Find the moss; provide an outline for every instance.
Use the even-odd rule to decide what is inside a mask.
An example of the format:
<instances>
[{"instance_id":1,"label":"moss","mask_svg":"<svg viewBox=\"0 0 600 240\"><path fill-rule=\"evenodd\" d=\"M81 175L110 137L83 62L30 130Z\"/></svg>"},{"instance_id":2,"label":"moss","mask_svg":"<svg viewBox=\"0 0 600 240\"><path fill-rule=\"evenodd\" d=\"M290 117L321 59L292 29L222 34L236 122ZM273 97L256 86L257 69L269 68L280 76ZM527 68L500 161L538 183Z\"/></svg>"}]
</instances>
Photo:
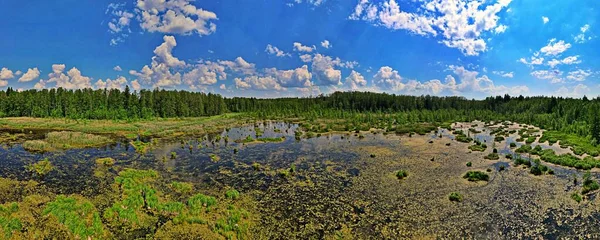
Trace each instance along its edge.
<instances>
[{"instance_id":1,"label":"moss","mask_svg":"<svg viewBox=\"0 0 600 240\"><path fill-rule=\"evenodd\" d=\"M224 236L228 239L244 239L248 232L249 224L242 220L249 218L249 213L243 209L238 208L234 206L230 205L228 209L225 217L218 219L215 225L215 231Z\"/></svg>"},{"instance_id":2,"label":"moss","mask_svg":"<svg viewBox=\"0 0 600 240\"><path fill-rule=\"evenodd\" d=\"M469 171L462 177L470 181L487 181L489 180L489 176L487 174L480 171Z\"/></svg>"},{"instance_id":3,"label":"moss","mask_svg":"<svg viewBox=\"0 0 600 240\"><path fill-rule=\"evenodd\" d=\"M97 238L102 238L105 230L98 212L92 203L80 197L75 196L67 197L62 195L58 195L55 201L48 203L42 214L45 215L51 215L57 218L58 222L62 224L78 239Z\"/></svg>"},{"instance_id":4,"label":"moss","mask_svg":"<svg viewBox=\"0 0 600 240\"><path fill-rule=\"evenodd\" d=\"M27 170L35 173L39 176L44 176L54 169L54 167L50 161L46 158L43 160L38 162L27 166Z\"/></svg>"},{"instance_id":5,"label":"moss","mask_svg":"<svg viewBox=\"0 0 600 240\"><path fill-rule=\"evenodd\" d=\"M187 203L191 213L197 215L201 213L203 213L210 212L213 207L217 204L217 202L215 198L211 196L207 196L203 194L196 194L189 199Z\"/></svg>"},{"instance_id":6,"label":"moss","mask_svg":"<svg viewBox=\"0 0 600 240\"><path fill-rule=\"evenodd\" d=\"M105 158L99 158L95 161L97 165L100 165L108 167L113 166L115 164L115 160L112 158L109 157Z\"/></svg>"},{"instance_id":7,"label":"moss","mask_svg":"<svg viewBox=\"0 0 600 240\"><path fill-rule=\"evenodd\" d=\"M463 195L457 192L454 192L450 193L448 198L449 198L450 201L457 202L461 202L463 199Z\"/></svg>"},{"instance_id":8,"label":"moss","mask_svg":"<svg viewBox=\"0 0 600 240\"><path fill-rule=\"evenodd\" d=\"M15 232L20 232L23 227L22 221L15 216L19 209L19 205L15 202L11 202L13 203L8 203L0 206L0 233L3 239L10 239Z\"/></svg>"}]
</instances>

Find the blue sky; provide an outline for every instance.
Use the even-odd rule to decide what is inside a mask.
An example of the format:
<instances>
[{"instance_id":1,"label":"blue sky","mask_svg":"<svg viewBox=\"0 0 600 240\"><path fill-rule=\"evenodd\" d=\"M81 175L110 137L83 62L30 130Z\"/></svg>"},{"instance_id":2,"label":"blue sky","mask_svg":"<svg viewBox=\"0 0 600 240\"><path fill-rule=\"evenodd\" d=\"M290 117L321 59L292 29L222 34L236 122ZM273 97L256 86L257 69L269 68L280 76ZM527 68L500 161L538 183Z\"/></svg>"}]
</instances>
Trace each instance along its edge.
<instances>
[{"instance_id":1,"label":"blue sky","mask_svg":"<svg viewBox=\"0 0 600 240\"><path fill-rule=\"evenodd\" d=\"M589 96L596 97L600 92L599 27L600 10L593 1L493 0L421 0L417 1L389 0L232 0L211 1L171 0L82 1L78 0L44 1L40 0L18 1L4 1L0 13L0 30L3 36L0 40L0 87L20 89L40 88L124 88L127 84L134 89L151 88L179 89L220 93L226 96L248 96L263 97L304 96L348 90L369 91L416 95L459 95L476 98L507 93L513 95L549 95L573 97Z\"/></svg>"}]
</instances>

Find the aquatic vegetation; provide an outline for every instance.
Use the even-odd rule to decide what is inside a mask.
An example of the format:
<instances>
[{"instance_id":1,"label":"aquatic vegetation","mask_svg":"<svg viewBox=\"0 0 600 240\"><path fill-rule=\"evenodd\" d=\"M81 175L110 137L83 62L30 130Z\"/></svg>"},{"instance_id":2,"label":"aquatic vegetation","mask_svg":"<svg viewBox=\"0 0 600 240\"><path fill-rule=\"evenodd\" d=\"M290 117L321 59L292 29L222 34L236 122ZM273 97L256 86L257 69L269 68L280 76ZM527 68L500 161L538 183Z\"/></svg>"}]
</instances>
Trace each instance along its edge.
<instances>
[{"instance_id":1,"label":"aquatic vegetation","mask_svg":"<svg viewBox=\"0 0 600 240\"><path fill-rule=\"evenodd\" d=\"M528 160L520 157L521 156L516 156L518 157L514 160L514 164L515 166L524 165L528 167L531 167L531 161Z\"/></svg>"},{"instance_id":2,"label":"aquatic vegetation","mask_svg":"<svg viewBox=\"0 0 600 240\"><path fill-rule=\"evenodd\" d=\"M130 145L134 147L135 151L140 154L144 154L145 153L151 148L152 142L143 142L139 140L135 140L137 141L132 141L131 140Z\"/></svg>"},{"instance_id":3,"label":"aquatic vegetation","mask_svg":"<svg viewBox=\"0 0 600 240\"><path fill-rule=\"evenodd\" d=\"M193 184L185 182L182 182L174 181L170 184L170 188L174 191L180 194L187 194L193 191Z\"/></svg>"},{"instance_id":4,"label":"aquatic vegetation","mask_svg":"<svg viewBox=\"0 0 600 240\"><path fill-rule=\"evenodd\" d=\"M21 221L15 216L19 209L19 205L15 202L11 202L13 203L8 203L0 206L0 233L3 239L11 239L13 233L21 231L23 226Z\"/></svg>"},{"instance_id":5,"label":"aquatic vegetation","mask_svg":"<svg viewBox=\"0 0 600 240\"><path fill-rule=\"evenodd\" d=\"M105 145L114 141L107 137L92 134L88 134L80 132L74 132L62 131L60 132L51 132L47 134L45 140L32 140L24 142L23 146L26 150L36 152L44 152L77 148L96 147Z\"/></svg>"},{"instance_id":6,"label":"aquatic vegetation","mask_svg":"<svg viewBox=\"0 0 600 240\"><path fill-rule=\"evenodd\" d=\"M221 159L220 158L219 156L214 154L210 154L210 158L212 162L217 162Z\"/></svg>"},{"instance_id":7,"label":"aquatic vegetation","mask_svg":"<svg viewBox=\"0 0 600 240\"><path fill-rule=\"evenodd\" d=\"M588 170L583 176L583 184L582 188L581 193L585 195L586 194L592 191L594 191L600 189L600 185L597 181L592 179L591 174Z\"/></svg>"},{"instance_id":8,"label":"aquatic vegetation","mask_svg":"<svg viewBox=\"0 0 600 240\"><path fill-rule=\"evenodd\" d=\"M505 158L508 159L512 159L513 157L513 155L511 154L507 154L509 153L505 154Z\"/></svg>"},{"instance_id":9,"label":"aquatic vegetation","mask_svg":"<svg viewBox=\"0 0 600 240\"><path fill-rule=\"evenodd\" d=\"M461 202L463 199L463 195L457 192L454 192L450 193L449 197L448 197L450 201L457 202Z\"/></svg>"},{"instance_id":10,"label":"aquatic vegetation","mask_svg":"<svg viewBox=\"0 0 600 240\"><path fill-rule=\"evenodd\" d=\"M556 131L545 131L542 136L539 140L540 143L548 142L549 144L553 144L560 141L560 146L565 148L570 147L576 155L581 155L585 153L592 156L598 156L600 153L600 146L594 145L590 139L573 134L563 133Z\"/></svg>"},{"instance_id":11,"label":"aquatic vegetation","mask_svg":"<svg viewBox=\"0 0 600 240\"><path fill-rule=\"evenodd\" d=\"M496 153L492 153L488 154L488 155L484 157L484 159L491 160L497 160L499 159L499 155Z\"/></svg>"},{"instance_id":12,"label":"aquatic vegetation","mask_svg":"<svg viewBox=\"0 0 600 240\"><path fill-rule=\"evenodd\" d=\"M28 151L33 152L48 152L56 150L47 142L42 140L28 140L30 141L25 141L22 145L23 148Z\"/></svg>"},{"instance_id":13,"label":"aquatic vegetation","mask_svg":"<svg viewBox=\"0 0 600 240\"><path fill-rule=\"evenodd\" d=\"M27 166L27 170L35 173L39 176L44 176L54 169L54 167L50 161L49 162L48 158L46 158L43 160L38 162Z\"/></svg>"},{"instance_id":14,"label":"aquatic vegetation","mask_svg":"<svg viewBox=\"0 0 600 240\"><path fill-rule=\"evenodd\" d=\"M407 177L408 176L408 172L404 170L400 170L396 172L395 176L400 180L401 180Z\"/></svg>"},{"instance_id":15,"label":"aquatic vegetation","mask_svg":"<svg viewBox=\"0 0 600 240\"><path fill-rule=\"evenodd\" d=\"M262 136L264 133L264 131L261 131L263 130L257 127L255 127L254 130L257 138Z\"/></svg>"},{"instance_id":16,"label":"aquatic vegetation","mask_svg":"<svg viewBox=\"0 0 600 240\"><path fill-rule=\"evenodd\" d=\"M472 166L472 162L467 162L466 165L467 167L471 167Z\"/></svg>"},{"instance_id":17,"label":"aquatic vegetation","mask_svg":"<svg viewBox=\"0 0 600 240\"><path fill-rule=\"evenodd\" d=\"M255 140L252 136L248 135L245 139L239 140L234 141L237 143L251 143L255 141Z\"/></svg>"},{"instance_id":18,"label":"aquatic vegetation","mask_svg":"<svg viewBox=\"0 0 600 240\"><path fill-rule=\"evenodd\" d=\"M258 138L257 141L268 143L266 142L283 142L285 138L281 137L275 137L273 138Z\"/></svg>"},{"instance_id":19,"label":"aquatic vegetation","mask_svg":"<svg viewBox=\"0 0 600 240\"><path fill-rule=\"evenodd\" d=\"M252 166L255 171L259 171L261 169L261 165L259 163L255 162L252 164Z\"/></svg>"},{"instance_id":20,"label":"aquatic vegetation","mask_svg":"<svg viewBox=\"0 0 600 240\"><path fill-rule=\"evenodd\" d=\"M509 144L510 148L514 148L517 147L516 143L512 142Z\"/></svg>"},{"instance_id":21,"label":"aquatic vegetation","mask_svg":"<svg viewBox=\"0 0 600 240\"><path fill-rule=\"evenodd\" d=\"M226 191L225 196L228 199L235 200L239 198L240 194L237 190L233 189L231 189Z\"/></svg>"},{"instance_id":22,"label":"aquatic vegetation","mask_svg":"<svg viewBox=\"0 0 600 240\"><path fill-rule=\"evenodd\" d=\"M75 196L67 197L63 195L59 195L54 201L47 204L42 214L45 215L50 215L57 218L59 223L64 225L77 239L99 238L103 238L104 234L104 228L98 212L92 203L80 197Z\"/></svg>"},{"instance_id":23,"label":"aquatic vegetation","mask_svg":"<svg viewBox=\"0 0 600 240\"><path fill-rule=\"evenodd\" d=\"M97 165L99 165L109 167L114 165L115 164L115 160L113 158L107 157L105 158L99 158L95 161Z\"/></svg>"},{"instance_id":24,"label":"aquatic vegetation","mask_svg":"<svg viewBox=\"0 0 600 240\"><path fill-rule=\"evenodd\" d=\"M210 212L213 207L217 204L217 202L216 198L202 194L197 194L191 197L190 197L187 203L188 207L190 208L190 212L193 214L198 215L198 214Z\"/></svg>"},{"instance_id":25,"label":"aquatic vegetation","mask_svg":"<svg viewBox=\"0 0 600 240\"><path fill-rule=\"evenodd\" d=\"M485 143L481 143L476 141L474 145L469 146L469 150L476 151L480 151L482 152L486 150L487 149L487 145Z\"/></svg>"},{"instance_id":26,"label":"aquatic vegetation","mask_svg":"<svg viewBox=\"0 0 600 240\"><path fill-rule=\"evenodd\" d=\"M470 181L487 181L489 180L489 176L487 174L480 171L469 171L462 177Z\"/></svg>"},{"instance_id":27,"label":"aquatic vegetation","mask_svg":"<svg viewBox=\"0 0 600 240\"><path fill-rule=\"evenodd\" d=\"M469 143L473 141L474 140L470 137L467 137L467 135L465 135L463 131L454 131L453 134L456 135L455 139L460 142L467 143Z\"/></svg>"},{"instance_id":28,"label":"aquatic vegetation","mask_svg":"<svg viewBox=\"0 0 600 240\"><path fill-rule=\"evenodd\" d=\"M241 220L249 216L248 212L243 209L240 209L232 205L230 205L227 210L226 217L218 219L215 225L216 232L217 232L224 236L228 239L243 239L245 234L248 230L249 225Z\"/></svg>"},{"instance_id":29,"label":"aquatic vegetation","mask_svg":"<svg viewBox=\"0 0 600 240\"><path fill-rule=\"evenodd\" d=\"M172 152L170 153L171 159L176 159L177 157L177 153L176 152Z\"/></svg>"},{"instance_id":30,"label":"aquatic vegetation","mask_svg":"<svg viewBox=\"0 0 600 240\"><path fill-rule=\"evenodd\" d=\"M571 194L571 198L577 202L579 203L583 200L581 195L579 195L579 194L575 192Z\"/></svg>"}]
</instances>

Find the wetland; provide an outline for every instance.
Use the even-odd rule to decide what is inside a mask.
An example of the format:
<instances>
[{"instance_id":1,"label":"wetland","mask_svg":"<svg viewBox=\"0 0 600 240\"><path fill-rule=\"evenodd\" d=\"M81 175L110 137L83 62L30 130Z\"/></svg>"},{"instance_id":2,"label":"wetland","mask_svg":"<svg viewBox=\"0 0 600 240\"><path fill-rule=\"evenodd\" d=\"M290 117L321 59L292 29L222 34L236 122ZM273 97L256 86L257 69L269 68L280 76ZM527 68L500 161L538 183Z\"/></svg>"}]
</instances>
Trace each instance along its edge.
<instances>
[{"instance_id":1,"label":"wetland","mask_svg":"<svg viewBox=\"0 0 600 240\"><path fill-rule=\"evenodd\" d=\"M572 158L575 162L596 163L596 157L580 154L557 143L539 142L546 132L533 126L507 122L462 122L406 133L381 129L339 131L300 121L239 120L216 126L211 131L165 137L142 134L132 136L47 129L5 130L5 140L0 151L0 236L6 239L67 237L73 239L108 239L169 238L192 239L388 239L411 238L557 238L569 236L596 237L600 228L596 196L598 172L592 167L578 167L544 161L553 158ZM32 143L45 142L46 149L30 147Z\"/></svg>"}]
</instances>

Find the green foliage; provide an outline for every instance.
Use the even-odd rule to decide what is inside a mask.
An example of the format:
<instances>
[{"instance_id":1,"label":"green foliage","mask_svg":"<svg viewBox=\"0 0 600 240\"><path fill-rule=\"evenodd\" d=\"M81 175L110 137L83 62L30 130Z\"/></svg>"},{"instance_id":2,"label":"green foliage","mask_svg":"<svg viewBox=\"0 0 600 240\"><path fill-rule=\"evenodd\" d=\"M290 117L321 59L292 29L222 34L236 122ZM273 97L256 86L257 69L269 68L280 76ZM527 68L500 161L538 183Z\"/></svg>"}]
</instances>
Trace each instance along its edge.
<instances>
[{"instance_id":1,"label":"green foliage","mask_svg":"<svg viewBox=\"0 0 600 240\"><path fill-rule=\"evenodd\" d=\"M21 220L15 216L19 209L19 205L15 202L7 203L3 205L0 205L0 231L1 235L0 236L4 239L10 239L14 232L22 231L23 226Z\"/></svg>"},{"instance_id":2,"label":"green foliage","mask_svg":"<svg viewBox=\"0 0 600 240\"><path fill-rule=\"evenodd\" d=\"M489 176L485 173L480 171L469 171L462 177L470 181L487 181L489 180Z\"/></svg>"},{"instance_id":3,"label":"green foliage","mask_svg":"<svg viewBox=\"0 0 600 240\"><path fill-rule=\"evenodd\" d=\"M109 167L114 165L115 164L115 160L112 158L109 157L105 158L99 158L95 161L97 165L99 165Z\"/></svg>"},{"instance_id":4,"label":"green foliage","mask_svg":"<svg viewBox=\"0 0 600 240\"><path fill-rule=\"evenodd\" d=\"M171 159L176 159L177 157L177 153L176 152L172 152L170 153Z\"/></svg>"},{"instance_id":5,"label":"green foliage","mask_svg":"<svg viewBox=\"0 0 600 240\"><path fill-rule=\"evenodd\" d=\"M268 143L266 142L283 142L285 138L281 137L275 137L273 138L258 138L257 141Z\"/></svg>"},{"instance_id":6,"label":"green foliage","mask_svg":"<svg viewBox=\"0 0 600 240\"><path fill-rule=\"evenodd\" d=\"M193 186L191 183L174 181L170 184L170 188L176 192L180 194L186 194L192 192L193 188Z\"/></svg>"},{"instance_id":7,"label":"green foliage","mask_svg":"<svg viewBox=\"0 0 600 240\"><path fill-rule=\"evenodd\" d=\"M152 144L151 142L143 142L139 140L135 140L137 141L131 141L130 143L134 148L137 153L143 154L147 152L150 148Z\"/></svg>"},{"instance_id":8,"label":"green foliage","mask_svg":"<svg viewBox=\"0 0 600 240\"><path fill-rule=\"evenodd\" d=\"M531 145L530 145L524 144L526 145L523 145L519 148L515 150L515 152L520 153L529 153L532 149Z\"/></svg>"},{"instance_id":9,"label":"green foliage","mask_svg":"<svg viewBox=\"0 0 600 240\"><path fill-rule=\"evenodd\" d=\"M45 215L51 215L57 218L59 223L64 224L70 231L75 236L80 239L95 238L101 238L104 232L104 228L98 212L92 203L82 198L74 197L67 197L62 195L58 195L56 200L47 204L42 214Z\"/></svg>"},{"instance_id":10,"label":"green foliage","mask_svg":"<svg viewBox=\"0 0 600 240\"><path fill-rule=\"evenodd\" d=\"M577 202L580 203L582 200L582 196L575 192L571 194L571 198Z\"/></svg>"},{"instance_id":11,"label":"green foliage","mask_svg":"<svg viewBox=\"0 0 600 240\"><path fill-rule=\"evenodd\" d=\"M497 160L499 159L499 155L496 153L492 153L488 154L488 155L484 157L484 159L491 160Z\"/></svg>"},{"instance_id":12,"label":"green foliage","mask_svg":"<svg viewBox=\"0 0 600 240\"><path fill-rule=\"evenodd\" d=\"M54 169L54 167L50 161L49 162L48 158L45 158L45 159L36 163L28 165L26 168L27 168L27 170L35 173L39 176L44 176Z\"/></svg>"},{"instance_id":13,"label":"green foliage","mask_svg":"<svg viewBox=\"0 0 600 240\"><path fill-rule=\"evenodd\" d=\"M472 162L467 162L466 165L467 167L471 167L472 166Z\"/></svg>"},{"instance_id":14,"label":"green foliage","mask_svg":"<svg viewBox=\"0 0 600 240\"><path fill-rule=\"evenodd\" d=\"M463 199L463 195L457 192L452 192L451 194L450 192L449 199L450 201L459 202L461 202Z\"/></svg>"},{"instance_id":15,"label":"green foliage","mask_svg":"<svg viewBox=\"0 0 600 240\"><path fill-rule=\"evenodd\" d=\"M517 146L516 143L512 142L509 144L510 148L515 148Z\"/></svg>"},{"instance_id":16,"label":"green foliage","mask_svg":"<svg viewBox=\"0 0 600 240\"><path fill-rule=\"evenodd\" d=\"M469 146L469 149L473 151L480 151L482 152L486 150L487 149L487 145L484 143L483 143L476 141L474 145Z\"/></svg>"},{"instance_id":17,"label":"green foliage","mask_svg":"<svg viewBox=\"0 0 600 240\"><path fill-rule=\"evenodd\" d=\"M215 225L216 232L224 236L228 239L233 239L234 235L238 239L243 238L243 235L247 232L249 227L248 224L244 223L241 219L248 218L248 212L242 209L237 208L231 205L228 208L226 217L218 219Z\"/></svg>"},{"instance_id":18,"label":"green foliage","mask_svg":"<svg viewBox=\"0 0 600 240\"><path fill-rule=\"evenodd\" d=\"M225 197L229 199L235 200L235 199L239 198L240 193L237 190L233 189L229 189L231 190L227 190L225 194Z\"/></svg>"},{"instance_id":19,"label":"green foliage","mask_svg":"<svg viewBox=\"0 0 600 240\"><path fill-rule=\"evenodd\" d=\"M501 142L505 140L505 138L501 136L496 136L494 139L494 141L499 142Z\"/></svg>"},{"instance_id":20,"label":"green foliage","mask_svg":"<svg viewBox=\"0 0 600 240\"><path fill-rule=\"evenodd\" d=\"M408 172L404 170L400 170L396 172L395 176L399 179L401 180L407 177L408 176Z\"/></svg>"},{"instance_id":21,"label":"green foliage","mask_svg":"<svg viewBox=\"0 0 600 240\"><path fill-rule=\"evenodd\" d=\"M190 212L197 215L201 213L203 213L210 212L213 207L217 204L217 202L215 198L211 196L207 196L203 194L197 194L193 196L188 200L188 205L190 209Z\"/></svg>"},{"instance_id":22,"label":"green foliage","mask_svg":"<svg viewBox=\"0 0 600 240\"><path fill-rule=\"evenodd\" d=\"M600 186L597 181L593 180L589 171L587 171L583 176L583 184L582 188L581 193L585 195L586 194L592 191L594 191L600 189Z\"/></svg>"}]
</instances>

